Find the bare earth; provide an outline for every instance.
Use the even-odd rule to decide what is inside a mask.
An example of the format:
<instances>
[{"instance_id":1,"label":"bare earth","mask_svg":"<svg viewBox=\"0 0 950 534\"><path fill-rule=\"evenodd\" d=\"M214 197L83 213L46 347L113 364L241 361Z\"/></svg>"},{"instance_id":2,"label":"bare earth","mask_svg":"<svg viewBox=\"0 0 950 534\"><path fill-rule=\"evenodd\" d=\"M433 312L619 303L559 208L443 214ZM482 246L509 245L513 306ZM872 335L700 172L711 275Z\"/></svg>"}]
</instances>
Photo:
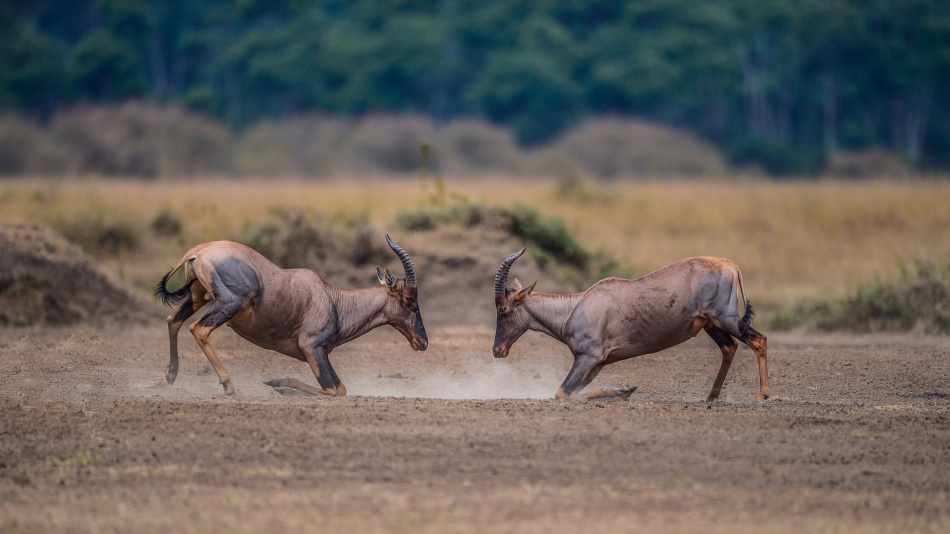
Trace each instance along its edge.
<instances>
[{"instance_id":1,"label":"bare earth","mask_svg":"<svg viewBox=\"0 0 950 534\"><path fill-rule=\"evenodd\" d=\"M224 328L213 337L238 393L226 398L209 364L185 329L181 334L182 366L175 386L164 384L168 340L162 320L127 331L89 328L0 329L0 531L247 532L312 531L377 532L719 531L742 532L950 532L950 338L770 335L770 369L773 396L766 406L753 406L758 380L752 351L741 347L720 401L703 402L719 365L719 351L705 335L675 349L607 366L592 386L639 386L628 401L568 402L550 400L572 361L565 347L537 333L527 333L504 361L490 358L491 329L430 327L430 350L419 354L391 329L380 329L335 351L330 358L351 395L345 398L281 397L261 382L275 376L292 376L314 383L306 364L254 347Z\"/></svg>"}]
</instances>

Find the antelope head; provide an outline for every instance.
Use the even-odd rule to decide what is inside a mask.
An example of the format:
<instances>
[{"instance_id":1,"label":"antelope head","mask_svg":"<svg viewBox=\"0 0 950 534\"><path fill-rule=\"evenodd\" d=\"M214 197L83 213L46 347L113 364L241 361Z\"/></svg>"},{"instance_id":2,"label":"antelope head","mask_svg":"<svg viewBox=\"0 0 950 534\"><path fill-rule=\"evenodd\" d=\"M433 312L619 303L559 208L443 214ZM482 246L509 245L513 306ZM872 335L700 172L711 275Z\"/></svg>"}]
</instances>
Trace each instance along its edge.
<instances>
[{"instance_id":1,"label":"antelope head","mask_svg":"<svg viewBox=\"0 0 950 534\"><path fill-rule=\"evenodd\" d=\"M516 276L513 280L514 287L506 287L508 274L512 264L525 252L526 248L523 249L510 255L501 263L495 277L495 303L497 316L496 333L493 349L493 355L497 358L507 357L511 346L528 330L528 321L524 309L524 303L533 290L536 282L527 288L523 288Z\"/></svg>"},{"instance_id":2,"label":"antelope head","mask_svg":"<svg viewBox=\"0 0 950 534\"><path fill-rule=\"evenodd\" d=\"M386 315L389 323L409 341L413 349L419 351L425 351L428 345L428 340L418 303L418 290L414 265L408 253L392 241L390 237L386 235L387 242L390 247L401 260L406 274L405 278L396 278L387 267L384 271L377 266L377 275L380 283L387 287L389 295L389 301L386 306Z\"/></svg>"}]
</instances>

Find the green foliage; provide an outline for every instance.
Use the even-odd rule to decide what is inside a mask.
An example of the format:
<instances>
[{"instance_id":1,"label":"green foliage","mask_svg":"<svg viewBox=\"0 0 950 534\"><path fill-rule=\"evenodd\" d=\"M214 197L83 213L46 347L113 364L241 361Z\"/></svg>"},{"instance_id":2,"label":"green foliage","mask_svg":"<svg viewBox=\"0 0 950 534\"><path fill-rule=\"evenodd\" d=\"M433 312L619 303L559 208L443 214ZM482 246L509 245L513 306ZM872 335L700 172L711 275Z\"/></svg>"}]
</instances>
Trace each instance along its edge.
<instances>
[{"instance_id":1,"label":"green foliage","mask_svg":"<svg viewBox=\"0 0 950 534\"><path fill-rule=\"evenodd\" d=\"M0 107L34 111L42 113L48 113L65 91L66 79L61 67L62 59L66 52L65 44L38 31L31 25L23 25L9 29L10 34L0 37Z\"/></svg>"},{"instance_id":2,"label":"green foliage","mask_svg":"<svg viewBox=\"0 0 950 534\"><path fill-rule=\"evenodd\" d=\"M942 97L950 92L950 3L940 0L883 0L863 3L846 0L732 0L698 3L690 0L624 1L481 2L290 0L210 0L199 2L152 0L77 0L70 2L4 2L0 8L0 108L43 117L82 102L112 102L132 98L175 103L219 117L235 128L309 112L355 115L380 112L421 115L440 120L475 116L509 128L523 145L543 143L590 116L637 116L690 130L733 154L734 160L779 173L816 173L829 153L880 146L903 155L912 166L950 167L950 112Z\"/></svg>"},{"instance_id":3,"label":"green foliage","mask_svg":"<svg viewBox=\"0 0 950 534\"><path fill-rule=\"evenodd\" d=\"M561 129L574 123L580 116L580 91L563 70L557 59L539 51L505 51L494 55L489 61L479 81L472 87L467 96L468 100L483 110L491 120L510 124L521 142L531 144L550 140Z\"/></svg>"},{"instance_id":4,"label":"green foliage","mask_svg":"<svg viewBox=\"0 0 950 534\"><path fill-rule=\"evenodd\" d=\"M950 333L950 261L944 264L919 261L910 266L902 267L898 276L892 280L878 280L860 286L849 295L840 299L805 301L777 315L773 320L773 326L782 329L804 326L824 331L843 330L854 332L907 331L915 329L933 333Z\"/></svg>"},{"instance_id":5,"label":"green foliage","mask_svg":"<svg viewBox=\"0 0 950 534\"><path fill-rule=\"evenodd\" d=\"M532 206L524 204L517 204L514 208L512 229L515 234L523 238L529 243L535 245L531 250L536 260L543 265L550 262L565 263L578 268L584 269L589 266L590 254L577 242L575 237L569 232L563 219L544 217Z\"/></svg>"},{"instance_id":6,"label":"green foliage","mask_svg":"<svg viewBox=\"0 0 950 534\"><path fill-rule=\"evenodd\" d=\"M73 84L80 93L88 95L97 100L114 101L143 94L147 88L147 82L141 70L142 66L133 51L107 30L100 30L86 36L74 49L69 74Z\"/></svg>"}]
</instances>

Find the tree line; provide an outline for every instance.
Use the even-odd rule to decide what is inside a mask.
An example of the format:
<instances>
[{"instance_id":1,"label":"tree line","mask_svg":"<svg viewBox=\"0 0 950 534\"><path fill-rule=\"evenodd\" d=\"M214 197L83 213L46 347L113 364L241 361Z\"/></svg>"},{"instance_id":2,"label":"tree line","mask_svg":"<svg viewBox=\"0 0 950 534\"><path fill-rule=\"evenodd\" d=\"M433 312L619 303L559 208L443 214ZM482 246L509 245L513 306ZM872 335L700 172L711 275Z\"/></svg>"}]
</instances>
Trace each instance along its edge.
<instances>
[{"instance_id":1,"label":"tree line","mask_svg":"<svg viewBox=\"0 0 950 534\"><path fill-rule=\"evenodd\" d=\"M179 104L243 129L264 119L281 119L309 112L359 116L377 112L422 114L438 122L470 117L509 127L523 146L541 145L589 118L636 116L690 130L718 146L733 163L754 163L774 173L815 173L834 152L883 146L904 156L911 165L926 169L950 168L950 5L941 0L713 0L698 3L690 0L613 1L609 0L404 0L389 2L322 0L92 0L13 0L0 4L0 108L44 120L64 108L137 99Z\"/></svg>"}]
</instances>

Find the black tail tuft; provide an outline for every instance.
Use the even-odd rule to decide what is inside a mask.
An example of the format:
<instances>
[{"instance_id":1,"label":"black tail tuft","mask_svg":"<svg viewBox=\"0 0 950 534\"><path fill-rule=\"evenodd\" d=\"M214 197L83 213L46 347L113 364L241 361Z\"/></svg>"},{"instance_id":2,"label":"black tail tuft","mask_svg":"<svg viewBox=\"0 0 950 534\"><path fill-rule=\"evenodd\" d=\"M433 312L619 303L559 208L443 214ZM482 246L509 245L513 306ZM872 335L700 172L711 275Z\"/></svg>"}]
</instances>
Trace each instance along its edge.
<instances>
[{"instance_id":1,"label":"black tail tuft","mask_svg":"<svg viewBox=\"0 0 950 534\"><path fill-rule=\"evenodd\" d=\"M739 322L739 326L740 334L744 337L748 331L750 329L755 316L755 312L752 305L750 301L746 300L745 303L745 311L744 315L740 318Z\"/></svg>"},{"instance_id":2,"label":"black tail tuft","mask_svg":"<svg viewBox=\"0 0 950 534\"><path fill-rule=\"evenodd\" d=\"M184 298L189 294L191 283L193 283L195 279L185 283L183 287L175 291L168 291L166 285L168 280L175 271L171 271L165 274L155 288L154 293L162 302L166 307L171 307L176 303Z\"/></svg>"}]
</instances>

